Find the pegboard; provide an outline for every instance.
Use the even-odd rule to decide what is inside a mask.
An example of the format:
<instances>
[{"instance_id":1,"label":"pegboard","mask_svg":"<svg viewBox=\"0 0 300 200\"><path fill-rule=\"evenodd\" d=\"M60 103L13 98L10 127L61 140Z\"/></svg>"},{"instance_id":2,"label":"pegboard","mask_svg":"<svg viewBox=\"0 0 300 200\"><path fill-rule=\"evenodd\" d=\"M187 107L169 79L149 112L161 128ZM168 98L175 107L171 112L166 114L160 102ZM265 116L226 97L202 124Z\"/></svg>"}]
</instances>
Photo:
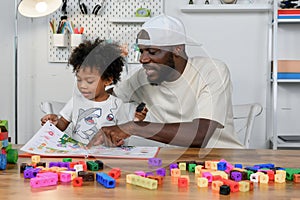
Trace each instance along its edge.
<instances>
[{"instance_id":1,"label":"pegboard","mask_svg":"<svg viewBox=\"0 0 300 200\"><path fill-rule=\"evenodd\" d=\"M134 55L133 44L134 44L137 31L142 24L141 22L124 21L124 19L135 17L135 13L138 8L146 8L151 10L151 16L155 16L163 13L163 0L104 0L103 5L97 15L92 14L93 9L97 4L101 4L103 0L83 0L80 2L85 4L89 14L82 14L79 7L78 0L68 0L66 9L68 20L73 22L75 27L84 27L83 40L93 40L98 37L102 39L116 41L122 44L127 43L128 45L129 54L127 58L128 63L138 63ZM48 44L48 62L68 62L68 59L74 47L71 47L70 42L70 32L65 32L67 35L67 43L66 47L59 47L53 46L53 34L49 25ZM49 21L54 19L58 25L61 17L64 15L61 8L47 17ZM112 22L111 18L118 19L122 19L120 22L116 21Z\"/></svg>"}]
</instances>

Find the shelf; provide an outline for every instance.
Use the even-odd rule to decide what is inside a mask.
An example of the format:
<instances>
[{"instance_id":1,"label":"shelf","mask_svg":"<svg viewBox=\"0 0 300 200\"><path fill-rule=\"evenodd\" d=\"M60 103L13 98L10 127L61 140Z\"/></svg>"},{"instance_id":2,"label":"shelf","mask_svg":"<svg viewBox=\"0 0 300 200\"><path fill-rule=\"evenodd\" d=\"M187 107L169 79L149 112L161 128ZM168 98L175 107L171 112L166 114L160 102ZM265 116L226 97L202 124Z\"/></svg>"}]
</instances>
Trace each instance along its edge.
<instances>
[{"instance_id":1,"label":"shelf","mask_svg":"<svg viewBox=\"0 0 300 200\"><path fill-rule=\"evenodd\" d=\"M300 148L300 142L286 142L279 138L277 138L277 147L284 147L289 148L293 147L296 148Z\"/></svg>"},{"instance_id":2,"label":"shelf","mask_svg":"<svg viewBox=\"0 0 300 200\"><path fill-rule=\"evenodd\" d=\"M300 23L300 19L278 19L278 23Z\"/></svg>"},{"instance_id":3,"label":"shelf","mask_svg":"<svg viewBox=\"0 0 300 200\"><path fill-rule=\"evenodd\" d=\"M108 21L112 23L143 23L147 21L147 20L151 18L149 17L132 17L130 18L109 18Z\"/></svg>"},{"instance_id":4,"label":"shelf","mask_svg":"<svg viewBox=\"0 0 300 200\"><path fill-rule=\"evenodd\" d=\"M215 5L207 4L209 5L202 4L204 5L187 5L181 8L180 10L184 13L188 13L215 12L262 12L271 10L271 5L267 4L232 4L228 5L222 4Z\"/></svg>"}]
</instances>

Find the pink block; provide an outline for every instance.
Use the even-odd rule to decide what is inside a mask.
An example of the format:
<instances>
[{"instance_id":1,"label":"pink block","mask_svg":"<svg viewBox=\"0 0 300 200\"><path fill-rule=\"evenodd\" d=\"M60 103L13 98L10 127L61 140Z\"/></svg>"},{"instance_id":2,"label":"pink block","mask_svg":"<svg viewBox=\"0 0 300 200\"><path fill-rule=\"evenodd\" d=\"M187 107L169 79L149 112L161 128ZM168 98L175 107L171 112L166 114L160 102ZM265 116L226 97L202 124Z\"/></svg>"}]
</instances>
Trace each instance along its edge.
<instances>
[{"instance_id":1,"label":"pink block","mask_svg":"<svg viewBox=\"0 0 300 200\"><path fill-rule=\"evenodd\" d=\"M230 164L230 163L223 159L221 159L220 162L226 162L227 167L225 171L225 172L229 174L230 172L234 167L234 166Z\"/></svg>"},{"instance_id":2,"label":"pink block","mask_svg":"<svg viewBox=\"0 0 300 200\"><path fill-rule=\"evenodd\" d=\"M208 182L212 182L213 178L212 174L209 172L203 172L202 175L202 177L204 177L208 179Z\"/></svg>"},{"instance_id":3,"label":"pink block","mask_svg":"<svg viewBox=\"0 0 300 200\"><path fill-rule=\"evenodd\" d=\"M146 177L146 173L143 171L135 171L134 174L144 177Z\"/></svg>"},{"instance_id":4,"label":"pink block","mask_svg":"<svg viewBox=\"0 0 300 200\"><path fill-rule=\"evenodd\" d=\"M65 173L61 172L60 175L60 181L63 182L71 182L71 174L69 173Z\"/></svg>"},{"instance_id":5,"label":"pink block","mask_svg":"<svg viewBox=\"0 0 300 200\"><path fill-rule=\"evenodd\" d=\"M32 178L31 177L30 182L31 187L38 188L38 187L42 187L54 185L57 185L57 180L56 182L54 177L34 177L36 178Z\"/></svg>"}]
</instances>

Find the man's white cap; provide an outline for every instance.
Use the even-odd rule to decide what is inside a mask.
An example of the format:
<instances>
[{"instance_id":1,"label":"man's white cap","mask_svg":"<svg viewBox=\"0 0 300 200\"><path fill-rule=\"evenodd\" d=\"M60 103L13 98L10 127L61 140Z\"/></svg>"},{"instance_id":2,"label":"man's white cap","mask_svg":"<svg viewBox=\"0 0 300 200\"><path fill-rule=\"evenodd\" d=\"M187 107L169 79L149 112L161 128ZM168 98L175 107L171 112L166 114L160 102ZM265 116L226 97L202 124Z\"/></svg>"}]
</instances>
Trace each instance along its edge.
<instances>
[{"instance_id":1,"label":"man's white cap","mask_svg":"<svg viewBox=\"0 0 300 200\"><path fill-rule=\"evenodd\" d=\"M150 40L146 39L141 39L137 38L137 44L140 45L167 46L171 46L183 44L190 45L196 45L198 46L202 44L200 44L190 40L188 42L187 38L184 25L183 24L179 19L163 14L159 15L151 18L143 24L140 30L140 31L145 30L148 34L150 38Z\"/></svg>"}]
</instances>

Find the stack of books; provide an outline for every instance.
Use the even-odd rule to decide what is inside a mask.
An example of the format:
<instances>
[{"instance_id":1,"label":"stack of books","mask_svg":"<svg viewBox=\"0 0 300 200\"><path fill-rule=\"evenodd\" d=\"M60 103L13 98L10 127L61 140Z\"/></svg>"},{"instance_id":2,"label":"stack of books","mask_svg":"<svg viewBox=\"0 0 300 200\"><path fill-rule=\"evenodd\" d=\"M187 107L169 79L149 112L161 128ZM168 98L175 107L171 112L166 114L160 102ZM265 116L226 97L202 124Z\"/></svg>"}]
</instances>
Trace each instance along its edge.
<instances>
[{"instance_id":1,"label":"stack of books","mask_svg":"<svg viewBox=\"0 0 300 200\"><path fill-rule=\"evenodd\" d=\"M278 69L277 79L300 79L300 60L278 60L278 66L277 71Z\"/></svg>"},{"instance_id":2,"label":"stack of books","mask_svg":"<svg viewBox=\"0 0 300 200\"><path fill-rule=\"evenodd\" d=\"M300 9L279 9L278 12L278 20L282 20L295 21L300 21Z\"/></svg>"}]
</instances>

